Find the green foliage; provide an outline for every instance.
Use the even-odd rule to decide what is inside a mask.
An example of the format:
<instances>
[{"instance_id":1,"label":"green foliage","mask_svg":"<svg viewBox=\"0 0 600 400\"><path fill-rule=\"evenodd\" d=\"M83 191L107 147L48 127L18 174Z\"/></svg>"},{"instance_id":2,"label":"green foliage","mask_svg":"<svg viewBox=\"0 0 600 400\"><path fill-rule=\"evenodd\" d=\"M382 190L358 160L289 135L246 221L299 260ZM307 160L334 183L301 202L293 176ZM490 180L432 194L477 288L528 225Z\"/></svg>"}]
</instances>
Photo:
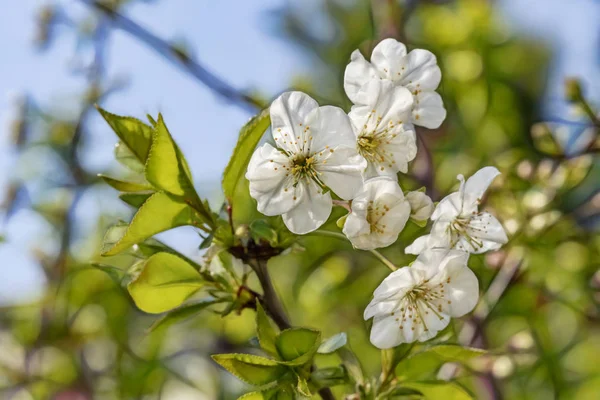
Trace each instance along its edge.
<instances>
[{"instance_id":1,"label":"green foliage","mask_svg":"<svg viewBox=\"0 0 600 400\"><path fill-rule=\"evenodd\" d=\"M261 348L270 354L274 356L278 354L275 342L278 333L272 325L261 304L257 301L256 314L256 322L258 339L260 344Z\"/></svg>"},{"instance_id":2,"label":"green foliage","mask_svg":"<svg viewBox=\"0 0 600 400\"><path fill-rule=\"evenodd\" d=\"M415 390L421 393L426 400L436 400L440 399L449 400L471 400L473 399L472 395L461 386L453 382L437 381L430 382L415 382L403 383L401 387Z\"/></svg>"},{"instance_id":3,"label":"green foliage","mask_svg":"<svg viewBox=\"0 0 600 400\"><path fill-rule=\"evenodd\" d=\"M485 350L457 345L443 344L432 346L420 352L421 353L433 353L445 361L450 362L466 362L483 355L487 353Z\"/></svg>"},{"instance_id":4,"label":"green foliage","mask_svg":"<svg viewBox=\"0 0 600 400\"><path fill-rule=\"evenodd\" d=\"M248 164L252 155L253 151L259 142L270 123L270 118L269 109L267 108L253 118L244 126L240 132L238 140L233 153L228 164L225 169L222 180L222 185L225 196L230 201L234 198L236 187L244 175Z\"/></svg>"},{"instance_id":5,"label":"green foliage","mask_svg":"<svg viewBox=\"0 0 600 400\"><path fill-rule=\"evenodd\" d=\"M320 342L320 332L305 328L291 328L281 332L277 337L275 341L275 346L280 357L284 360L287 365L299 366L311 361L319 346Z\"/></svg>"},{"instance_id":6,"label":"green foliage","mask_svg":"<svg viewBox=\"0 0 600 400\"><path fill-rule=\"evenodd\" d=\"M288 371L285 367L273 360L258 356L246 354L219 354L211 357L220 365L228 371L243 381L252 385L259 386L265 385L274 382L283 376Z\"/></svg>"},{"instance_id":7,"label":"green foliage","mask_svg":"<svg viewBox=\"0 0 600 400\"><path fill-rule=\"evenodd\" d=\"M139 120L131 117L125 117L112 114L97 106L99 112L117 135L121 141L142 165L145 165L151 148L151 141L153 133L153 129Z\"/></svg>"},{"instance_id":8,"label":"green foliage","mask_svg":"<svg viewBox=\"0 0 600 400\"><path fill-rule=\"evenodd\" d=\"M128 285L128 290L136 305L143 311L150 313L161 313L179 306L191 295L204 286L205 282L195 268L182 259L172 254L166 253L157 253L148 258L138 276L133 279Z\"/></svg>"},{"instance_id":9,"label":"green foliage","mask_svg":"<svg viewBox=\"0 0 600 400\"><path fill-rule=\"evenodd\" d=\"M196 225L199 223L196 213L188 204L180 202L176 197L164 192L157 192L150 196L139 209L133 218L130 224L125 231L123 236L116 241L113 246L109 246L101 253L106 256L117 254L146 239L156 234L179 226L188 225ZM105 239L105 242L112 243L113 238L111 232L111 237Z\"/></svg>"},{"instance_id":10,"label":"green foliage","mask_svg":"<svg viewBox=\"0 0 600 400\"><path fill-rule=\"evenodd\" d=\"M191 175L187 162L170 134L164 122L162 115L159 114L158 121L152 135L152 145L146 162L145 173L146 179L155 187L177 196L185 196L192 199L195 194L193 187Z\"/></svg>"},{"instance_id":11,"label":"green foliage","mask_svg":"<svg viewBox=\"0 0 600 400\"><path fill-rule=\"evenodd\" d=\"M148 330L150 332L154 331L160 328L163 329L170 326L184 321L196 315L201 311L215 304L222 302L223 301L212 298L207 298L185 304L178 307L167 313L152 324Z\"/></svg>"},{"instance_id":12,"label":"green foliage","mask_svg":"<svg viewBox=\"0 0 600 400\"><path fill-rule=\"evenodd\" d=\"M105 181L109 185L115 189L122 192L140 192L152 190L152 186L148 185L147 183L127 182L119 180L114 178L99 174L99 177Z\"/></svg>"}]
</instances>

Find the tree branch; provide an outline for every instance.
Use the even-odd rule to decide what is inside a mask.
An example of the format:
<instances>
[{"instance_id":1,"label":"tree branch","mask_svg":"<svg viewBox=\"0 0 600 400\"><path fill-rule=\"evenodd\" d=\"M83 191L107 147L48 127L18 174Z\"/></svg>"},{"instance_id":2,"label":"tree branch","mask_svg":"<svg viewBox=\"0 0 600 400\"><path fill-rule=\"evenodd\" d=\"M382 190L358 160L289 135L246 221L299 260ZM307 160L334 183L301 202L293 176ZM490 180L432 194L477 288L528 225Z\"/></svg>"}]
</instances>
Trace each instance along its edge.
<instances>
[{"instance_id":1,"label":"tree branch","mask_svg":"<svg viewBox=\"0 0 600 400\"><path fill-rule=\"evenodd\" d=\"M183 69L211 90L223 98L248 112L254 113L264 107L263 102L236 89L222 79L211 72L198 62L191 59L189 55L149 31L111 7L96 0L78 0L89 6L105 14L111 21L115 27L126 32L146 45L164 58Z\"/></svg>"}]
</instances>

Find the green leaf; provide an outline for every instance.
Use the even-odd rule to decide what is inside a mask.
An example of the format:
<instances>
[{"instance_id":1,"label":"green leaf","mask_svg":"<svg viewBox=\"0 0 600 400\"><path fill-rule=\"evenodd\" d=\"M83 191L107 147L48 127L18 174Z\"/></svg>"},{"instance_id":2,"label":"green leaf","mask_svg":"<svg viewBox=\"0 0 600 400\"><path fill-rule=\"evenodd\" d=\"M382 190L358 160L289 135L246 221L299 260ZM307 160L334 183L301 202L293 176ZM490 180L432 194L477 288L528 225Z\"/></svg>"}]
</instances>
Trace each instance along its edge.
<instances>
[{"instance_id":1,"label":"green leaf","mask_svg":"<svg viewBox=\"0 0 600 400\"><path fill-rule=\"evenodd\" d=\"M319 388L326 387L330 387L339 385L343 385L349 383L348 374L346 368L343 366L339 366L337 367L321 368L312 372L311 375L310 381Z\"/></svg>"},{"instance_id":2,"label":"green leaf","mask_svg":"<svg viewBox=\"0 0 600 400\"><path fill-rule=\"evenodd\" d=\"M305 379L300 376L298 376L298 380L296 388L298 392L302 395L306 397L310 397L313 395L312 394L308 385L308 383Z\"/></svg>"},{"instance_id":3,"label":"green leaf","mask_svg":"<svg viewBox=\"0 0 600 400\"><path fill-rule=\"evenodd\" d=\"M152 128L139 120L131 117L125 117L116 115L108 112L97 106L98 110L120 139L142 164L145 164L150 150L152 137Z\"/></svg>"},{"instance_id":4,"label":"green leaf","mask_svg":"<svg viewBox=\"0 0 600 400\"><path fill-rule=\"evenodd\" d=\"M143 183L129 182L123 181L110 177L100 174L97 175L102 179L109 185L119 191L124 192L139 192L148 191L153 189L149 184Z\"/></svg>"},{"instance_id":5,"label":"green leaf","mask_svg":"<svg viewBox=\"0 0 600 400\"><path fill-rule=\"evenodd\" d=\"M95 268L96 268L104 272L120 287L126 277L127 273L126 271L116 267L109 265L97 263L90 264Z\"/></svg>"},{"instance_id":6,"label":"green leaf","mask_svg":"<svg viewBox=\"0 0 600 400\"><path fill-rule=\"evenodd\" d=\"M259 301L257 301L256 318L257 333L259 342L262 349L269 353L273 355L277 355L278 353L275 344L277 333Z\"/></svg>"},{"instance_id":7,"label":"green leaf","mask_svg":"<svg viewBox=\"0 0 600 400\"><path fill-rule=\"evenodd\" d=\"M157 253L150 257L145 263L141 272L128 286L128 290L136 305L143 311L149 313L160 313L171 310L179 306L191 295L206 284L196 269L181 258L169 253Z\"/></svg>"},{"instance_id":8,"label":"green leaf","mask_svg":"<svg viewBox=\"0 0 600 400\"><path fill-rule=\"evenodd\" d=\"M137 156L120 140L115 146L114 151L115 159L125 167L134 172L140 174L144 175L145 164L137 158Z\"/></svg>"},{"instance_id":9,"label":"green leaf","mask_svg":"<svg viewBox=\"0 0 600 400\"><path fill-rule=\"evenodd\" d=\"M337 352L341 359L342 359L343 363L347 370L349 375L356 383L361 384L365 382L364 373L360 362L352 350L347 347L340 347Z\"/></svg>"},{"instance_id":10,"label":"green leaf","mask_svg":"<svg viewBox=\"0 0 600 400\"><path fill-rule=\"evenodd\" d=\"M170 326L177 323L182 322L192 317L209 306L222 302L223 301L212 298L207 299L203 299L187 304L185 304L169 312L157 320L149 327L148 332L152 332L160 327L162 328Z\"/></svg>"},{"instance_id":11,"label":"green leaf","mask_svg":"<svg viewBox=\"0 0 600 400\"><path fill-rule=\"evenodd\" d=\"M345 345L347 342L347 336L345 332L341 332L323 341L319 347L317 352L321 354L329 354L334 352Z\"/></svg>"},{"instance_id":12,"label":"green leaf","mask_svg":"<svg viewBox=\"0 0 600 400\"><path fill-rule=\"evenodd\" d=\"M280 365L275 361L260 356L245 354L221 354L212 356L213 359L224 368L238 378L247 383L258 386L264 385L275 381L285 374L287 370L284 366Z\"/></svg>"},{"instance_id":13,"label":"green leaf","mask_svg":"<svg viewBox=\"0 0 600 400\"><path fill-rule=\"evenodd\" d=\"M448 400L471 400L473 399L472 395L459 385L453 382L439 381L433 381L431 382L410 382L402 383L402 388L406 388L416 390L422 394L426 400L437 400L441 399Z\"/></svg>"},{"instance_id":14,"label":"green leaf","mask_svg":"<svg viewBox=\"0 0 600 400\"><path fill-rule=\"evenodd\" d=\"M238 398L238 400L293 400L294 398L293 391L289 387L285 386L286 387L277 387L261 391L253 392L245 394Z\"/></svg>"},{"instance_id":15,"label":"green leaf","mask_svg":"<svg viewBox=\"0 0 600 400\"><path fill-rule=\"evenodd\" d=\"M101 254L106 256L117 254L142 241L156 234L179 226L188 225L193 225L196 223L194 210L186 204L178 201L168 194L162 192L158 192L151 195L148 199L139 209L121 238L116 241L112 247L105 246ZM109 241L105 236L105 243Z\"/></svg>"},{"instance_id":16,"label":"green leaf","mask_svg":"<svg viewBox=\"0 0 600 400\"><path fill-rule=\"evenodd\" d=\"M256 220L251 223L249 227L251 236L255 242L259 242L261 239L267 242L273 246L277 244L278 239L278 235L276 230L271 227L265 220Z\"/></svg>"},{"instance_id":17,"label":"green leaf","mask_svg":"<svg viewBox=\"0 0 600 400\"><path fill-rule=\"evenodd\" d=\"M423 228L424 227L427 225L428 221L427 219L423 220L421 220L413 219L411 216L410 221L419 227Z\"/></svg>"},{"instance_id":18,"label":"green leaf","mask_svg":"<svg viewBox=\"0 0 600 400\"><path fill-rule=\"evenodd\" d=\"M305 328L292 328L283 331L278 335L275 341L275 345L278 353L284 361L284 364L294 366L306 364L307 362L311 361L318 348L320 340L320 332Z\"/></svg>"},{"instance_id":19,"label":"green leaf","mask_svg":"<svg viewBox=\"0 0 600 400\"><path fill-rule=\"evenodd\" d=\"M230 202L234 196L235 190L239 181L244 176L248 164L253 152L266 130L270 124L270 118L269 109L267 108L254 117L244 126L240 132L238 140L231 158L224 171L222 185L225 196Z\"/></svg>"},{"instance_id":20,"label":"green leaf","mask_svg":"<svg viewBox=\"0 0 600 400\"><path fill-rule=\"evenodd\" d=\"M192 184L191 174L184 158L169 132L164 122L162 115L159 114L158 121L152 137L152 144L146 165L145 174L147 180L156 187L178 196L195 193Z\"/></svg>"},{"instance_id":21,"label":"green leaf","mask_svg":"<svg viewBox=\"0 0 600 400\"><path fill-rule=\"evenodd\" d=\"M124 193L119 195L119 198L124 202L136 208L140 208L155 192L150 192L146 193Z\"/></svg>"}]
</instances>

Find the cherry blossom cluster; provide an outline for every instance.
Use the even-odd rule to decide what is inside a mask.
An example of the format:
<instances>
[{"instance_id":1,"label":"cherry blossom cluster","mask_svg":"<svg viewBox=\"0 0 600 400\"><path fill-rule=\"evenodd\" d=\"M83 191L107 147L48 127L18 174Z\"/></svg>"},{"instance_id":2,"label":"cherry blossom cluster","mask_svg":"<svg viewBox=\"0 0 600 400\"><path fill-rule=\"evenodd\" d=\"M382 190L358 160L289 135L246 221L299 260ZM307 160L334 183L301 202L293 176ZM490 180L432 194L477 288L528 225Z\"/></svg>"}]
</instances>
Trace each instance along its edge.
<instances>
[{"instance_id":1,"label":"cherry blossom cluster","mask_svg":"<svg viewBox=\"0 0 600 400\"><path fill-rule=\"evenodd\" d=\"M342 231L356 249L372 250L393 245L409 219L424 224L429 218L433 221L431 233L415 240L405 251L419 256L412 265L395 270L378 287L364 314L365 319L374 318L370 341L379 348L391 348L403 343L430 339L447 326L451 317L459 317L471 311L477 303L479 291L477 278L467 265L469 254L499 249L508 240L502 226L493 215L478 210L483 194L499 172L495 167L485 167L466 180L459 174L460 188L435 205L423 191L404 192L398 182L398 173L406 173L417 152L415 125L431 129L438 128L447 116L441 96L436 92L441 80L441 72L434 54L420 48L408 52L403 44L393 39L385 39L375 47L368 62L358 49L353 52L344 77L344 89L353 106L348 114L335 106L321 106L307 94L300 92L286 92L276 99L270 107L272 140L257 148L250 161L246 175L250 183L250 194L257 202L258 211L269 216L281 215L290 232L303 235L316 230L329 219L334 203L345 205L350 211L345 218Z\"/></svg>"}]
</instances>

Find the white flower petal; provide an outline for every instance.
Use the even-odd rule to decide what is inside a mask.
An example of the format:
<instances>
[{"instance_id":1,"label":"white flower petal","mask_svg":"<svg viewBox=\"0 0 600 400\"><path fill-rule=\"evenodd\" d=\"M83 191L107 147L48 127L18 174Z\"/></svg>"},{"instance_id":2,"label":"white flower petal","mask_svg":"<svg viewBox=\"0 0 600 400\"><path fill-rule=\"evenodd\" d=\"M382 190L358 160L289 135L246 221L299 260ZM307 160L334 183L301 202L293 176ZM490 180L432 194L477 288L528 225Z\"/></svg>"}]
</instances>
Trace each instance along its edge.
<instances>
[{"instance_id":1,"label":"white flower petal","mask_svg":"<svg viewBox=\"0 0 600 400\"><path fill-rule=\"evenodd\" d=\"M415 97L412 112L412 122L416 125L422 126L431 129L437 129L442 123L445 120L447 113L443 105L443 101L441 97L437 92L431 91L425 91L423 92L419 92Z\"/></svg>"},{"instance_id":2,"label":"white flower petal","mask_svg":"<svg viewBox=\"0 0 600 400\"><path fill-rule=\"evenodd\" d=\"M411 214L410 218L417 221L424 221L428 219L431 215L434 209L433 202L430 197L423 192L419 191L412 191L405 196L410 205L411 209Z\"/></svg>"},{"instance_id":3,"label":"white flower petal","mask_svg":"<svg viewBox=\"0 0 600 400\"><path fill-rule=\"evenodd\" d=\"M353 225L344 226L343 231L350 240L355 248L370 250L381 247L386 247L396 241L399 234L405 226L410 214L410 207L403 194L401 189L396 180L381 177L372 179L365 182L363 189L352 202L352 210L346 222ZM354 220L360 218L369 229L363 228L359 231L353 228L359 224Z\"/></svg>"},{"instance_id":4,"label":"white flower petal","mask_svg":"<svg viewBox=\"0 0 600 400\"><path fill-rule=\"evenodd\" d=\"M373 299L366 308L363 316L365 321L377 315L389 314L395 310L399 302L395 299L381 301L377 299Z\"/></svg>"},{"instance_id":5,"label":"white flower petal","mask_svg":"<svg viewBox=\"0 0 600 400\"><path fill-rule=\"evenodd\" d=\"M323 152L323 156L319 156L316 170L321 173L320 179L340 197L345 200L350 200L354 198L361 189L363 183L362 174L367 165L366 160L358 154L355 147L339 146L335 148L327 149Z\"/></svg>"},{"instance_id":6,"label":"white flower petal","mask_svg":"<svg viewBox=\"0 0 600 400\"><path fill-rule=\"evenodd\" d=\"M380 74L388 79L392 79L400 73L402 73L402 67L406 67L406 57L407 53L405 45L392 38L387 38L378 43L373 50L371 58L371 62L379 72Z\"/></svg>"},{"instance_id":7,"label":"white flower petal","mask_svg":"<svg viewBox=\"0 0 600 400\"><path fill-rule=\"evenodd\" d=\"M403 267L388 275L382 282L374 292L374 298L380 300L384 300L394 296L395 298L399 298L403 296L405 291L415 285L415 284L421 276L419 272L415 273L413 271L410 267Z\"/></svg>"},{"instance_id":8,"label":"white flower petal","mask_svg":"<svg viewBox=\"0 0 600 400\"><path fill-rule=\"evenodd\" d=\"M454 192L442 199L438 204L433 212L431 216L431 220L435 221L441 219L446 221L450 221L460 215L463 211L463 200L460 192ZM467 212L471 212L470 208Z\"/></svg>"},{"instance_id":9,"label":"white flower petal","mask_svg":"<svg viewBox=\"0 0 600 400\"><path fill-rule=\"evenodd\" d=\"M295 91L284 93L274 100L270 107L272 135L276 142L277 146L287 151L295 154L301 152L305 134L304 127L307 118L311 112L319 107L317 102L309 96L302 92Z\"/></svg>"},{"instance_id":10,"label":"white flower petal","mask_svg":"<svg viewBox=\"0 0 600 400\"><path fill-rule=\"evenodd\" d=\"M341 108L332 106L324 106L313 110L304 121L310 128L307 136L312 136L311 153L319 152L331 148L338 146L342 146L355 147L355 136L348 116Z\"/></svg>"},{"instance_id":11,"label":"white flower petal","mask_svg":"<svg viewBox=\"0 0 600 400\"><path fill-rule=\"evenodd\" d=\"M372 344L381 349L386 349L395 347L402 343L410 342L402 335L403 331L398 328L398 324L393 316L387 316L385 317L375 317L371 331L370 340Z\"/></svg>"},{"instance_id":12,"label":"white flower petal","mask_svg":"<svg viewBox=\"0 0 600 400\"><path fill-rule=\"evenodd\" d=\"M450 262L445 270L446 276L450 279L450 283L446 287L446 299L451 302L445 306L449 314L453 317L460 317L472 311L478 302L479 294L479 285L478 280L473 272L467 265L460 262Z\"/></svg>"},{"instance_id":13,"label":"white flower petal","mask_svg":"<svg viewBox=\"0 0 600 400\"><path fill-rule=\"evenodd\" d=\"M329 192L325 193L317 184L311 181L307 182L303 181L296 186L301 188L301 197L298 197L296 206L282 215L283 221L290 231L296 234L306 234L319 228L322 224L326 222L331 212L332 206L332 200Z\"/></svg>"},{"instance_id":14,"label":"white flower petal","mask_svg":"<svg viewBox=\"0 0 600 400\"><path fill-rule=\"evenodd\" d=\"M405 68L402 74L396 78L396 82L412 90L436 90L441 80L441 72L437 64L436 56L428 50L420 49L414 49L403 58L402 65Z\"/></svg>"},{"instance_id":15,"label":"white flower petal","mask_svg":"<svg viewBox=\"0 0 600 400\"><path fill-rule=\"evenodd\" d=\"M501 223L492 215L486 212L483 212L476 215L471 218L467 229L467 233L478 242L482 245L471 245L471 249L469 251L475 254L478 254L486 252L490 250L496 250L508 242L508 238Z\"/></svg>"},{"instance_id":16,"label":"white flower petal","mask_svg":"<svg viewBox=\"0 0 600 400\"><path fill-rule=\"evenodd\" d=\"M294 196L298 196L296 189L291 185L291 181L286 176L286 168L289 162L287 157L269 144L266 143L255 150L252 156L247 169L246 177L250 182L250 194L258 203L257 207L259 212L270 216L279 215L288 211L294 207Z\"/></svg>"},{"instance_id":17,"label":"white flower petal","mask_svg":"<svg viewBox=\"0 0 600 400\"><path fill-rule=\"evenodd\" d=\"M350 118L355 129L359 132L365 129L364 126L367 125L367 130L372 131L379 127L382 129L386 129L390 123L398 124L406 121L409 116L414 103L412 93L407 89L400 86L396 86L390 81L371 80L361 87L357 94L357 99L349 114ZM372 110L376 111L373 116Z\"/></svg>"},{"instance_id":18,"label":"white flower petal","mask_svg":"<svg viewBox=\"0 0 600 400\"><path fill-rule=\"evenodd\" d=\"M405 253L408 254L418 255L419 254L428 248L428 244L429 236L431 235L424 235L414 240L414 242L410 245L405 248Z\"/></svg>"},{"instance_id":19,"label":"white flower petal","mask_svg":"<svg viewBox=\"0 0 600 400\"><path fill-rule=\"evenodd\" d=\"M483 168L479 170L474 174L466 181L464 189L466 194L467 193L477 199L481 199L491 183L500 173L497 168L490 166Z\"/></svg>"},{"instance_id":20,"label":"white flower petal","mask_svg":"<svg viewBox=\"0 0 600 400\"><path fill-rule=\"evenodd\" d=\"M429 305L424 302L419 302L419 308L423 323L419 326L421 329L417 339L421 342L431 339L440 331L444 329L450 323L450 316L444 312L440 312L435 309L433 305Z\"/></svg>"},{"instance_id":21,"label":"white flower petal","mask_svg":"<svg viewBox=\"0 0 600 400\"><path fill-rule=\"evenodd\" d=\"M356 102L357 95L361 87L370 80L376 78L380 78L379 74L372 64L365 59L358 49L352 53L350 63L347 65L344 76L344 89L348 97L352 102Z\"/></svg>"}]
</instances>

